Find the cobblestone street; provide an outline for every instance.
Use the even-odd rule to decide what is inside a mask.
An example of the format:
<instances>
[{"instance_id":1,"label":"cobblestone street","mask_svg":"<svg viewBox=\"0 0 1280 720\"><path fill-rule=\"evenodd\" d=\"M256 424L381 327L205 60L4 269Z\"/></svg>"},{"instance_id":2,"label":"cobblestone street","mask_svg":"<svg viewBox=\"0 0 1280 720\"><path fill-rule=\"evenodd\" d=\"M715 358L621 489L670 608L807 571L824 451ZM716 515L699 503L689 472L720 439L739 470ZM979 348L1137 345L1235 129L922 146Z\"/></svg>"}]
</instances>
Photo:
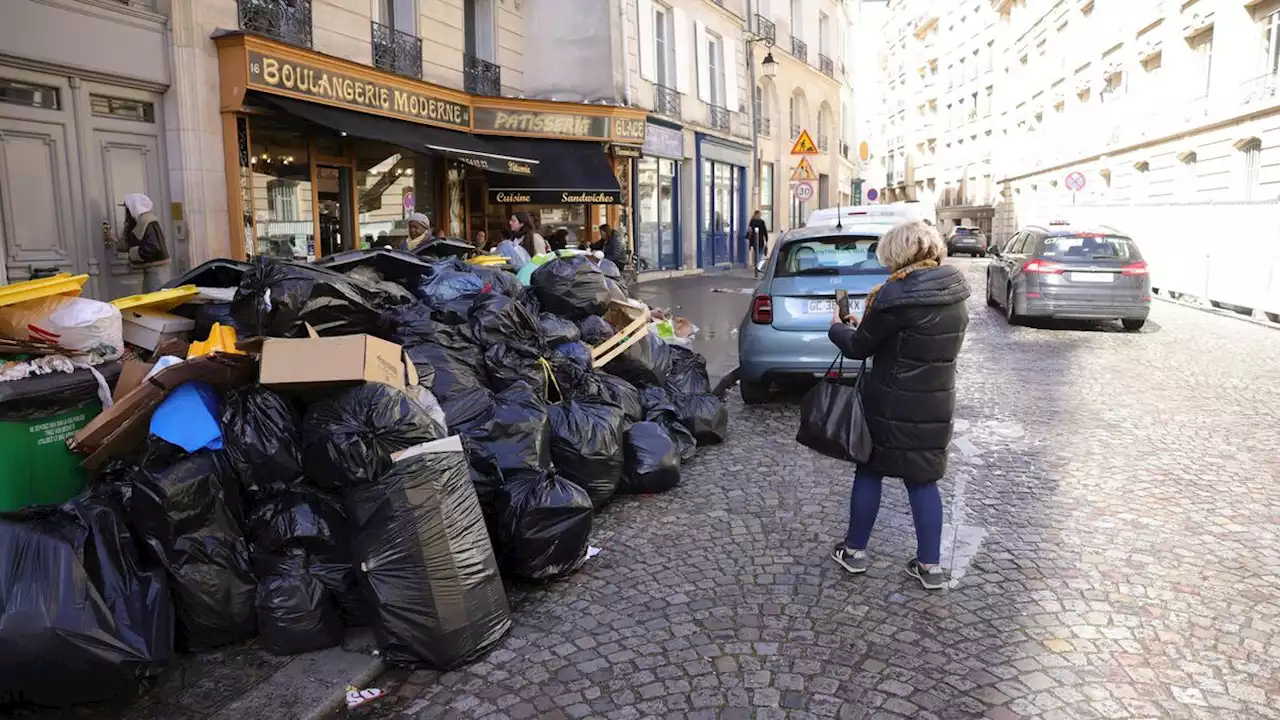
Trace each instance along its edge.
<instances>
[{"instance_id":1,"label":"cobblestone street","mask_svg":"<svg viewBox=\"0 0 1280 720\"><path fill-rule=\"evenodd\" d=\"M748 409L732 390L730 441L699 452L679 489L662 496L618 500L603 514L593 543L603 550L568 582L514 595L516 629L494 653L459 673L418 672L394 678L394 697L362 713L435 717L919 718L1280 718L1280 459L1275 448L1280 419L1280 331L1159 301L1141 334L1085 326L1011 327L983 302L983 261L964 261L973 290L950 469L942 487L948 515L943 560L955 569L952 589L929 594L902 572L915 547L902 484L889 482L871 548L877 566L863 577L849 577L826 556L846 527L851 468L795 445L798 397ZM684 311L705 328L717 325L687 302ZM705 277L680 282L716 287L725 282Z\"/></svg>"}]
</instances>

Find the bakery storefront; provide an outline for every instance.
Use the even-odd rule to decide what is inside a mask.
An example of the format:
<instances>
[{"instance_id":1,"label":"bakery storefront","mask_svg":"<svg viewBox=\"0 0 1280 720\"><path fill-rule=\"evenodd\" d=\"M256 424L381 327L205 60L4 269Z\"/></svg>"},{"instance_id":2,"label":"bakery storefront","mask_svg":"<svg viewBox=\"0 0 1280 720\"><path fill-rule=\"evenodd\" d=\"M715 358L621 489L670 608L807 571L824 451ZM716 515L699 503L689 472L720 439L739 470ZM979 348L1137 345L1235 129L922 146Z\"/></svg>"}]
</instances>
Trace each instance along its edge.
<instances>
[{"instance_id":1,"label":"bakery storefront","mask_svg":"<svg viewBox=\"0 0 1280 720\"><path fill-rule=\"evenodd\" d=\"M528 210L543 223L544 233L566 226L579 235L602 222L626 225L619 176L630 178L630 161L609 148L640 146L644 139L645 114L635 109L472 95L236 31L215 38L219 53L222 126L233 256L266 255L307 261L334 252L383 244L397 245L407 237L407 216L422 212L449 237L473 239L478 230L500 235L513 211Z\"/></svg>"}]
</instances>

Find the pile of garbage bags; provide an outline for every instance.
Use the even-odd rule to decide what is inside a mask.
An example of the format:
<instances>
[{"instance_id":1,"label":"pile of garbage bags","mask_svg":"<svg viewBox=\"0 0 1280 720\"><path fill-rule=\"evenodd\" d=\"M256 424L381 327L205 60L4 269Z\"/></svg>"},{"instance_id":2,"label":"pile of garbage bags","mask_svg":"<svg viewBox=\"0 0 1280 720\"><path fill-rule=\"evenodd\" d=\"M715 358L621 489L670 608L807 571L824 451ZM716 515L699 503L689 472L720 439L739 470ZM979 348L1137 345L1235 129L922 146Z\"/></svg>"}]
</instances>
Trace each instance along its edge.
<instances>
[{"instance_id":1,"label":"pile of garbage bags","mask_svg":"<svg viewBox=\"0 0 1280 720\"><path fill-rule=\"evenodd\" d=\"M228 288L225 307L198 311L234 326L242 337L295 338L364 334L397 343L413 373L402 385L368 381L293 389L252 383L205 391L220 437L192 451L153 434L101 468L93 488L66 504L0 515L0 698L59 706L131 695L168 665L176 652L199 652L256 638L270 653L293 654L336 646L348 627L370 625L385 659L447 671L482 657L512 626L504 582L550 582L576 571L587 558L593 519L617 494L661 493L680 485L682 467L700 447L725 440L728 412L711 390L704 358L651 332L599 368L595 349L622 331L605 318L612 305L629 300L618 276L588 254L550 259L533 271L527 286L509 272L449 258L437 261L391 250L349 252L319 264L217 261L192 271L199 280Z\"/></svg>"}]
</instances>

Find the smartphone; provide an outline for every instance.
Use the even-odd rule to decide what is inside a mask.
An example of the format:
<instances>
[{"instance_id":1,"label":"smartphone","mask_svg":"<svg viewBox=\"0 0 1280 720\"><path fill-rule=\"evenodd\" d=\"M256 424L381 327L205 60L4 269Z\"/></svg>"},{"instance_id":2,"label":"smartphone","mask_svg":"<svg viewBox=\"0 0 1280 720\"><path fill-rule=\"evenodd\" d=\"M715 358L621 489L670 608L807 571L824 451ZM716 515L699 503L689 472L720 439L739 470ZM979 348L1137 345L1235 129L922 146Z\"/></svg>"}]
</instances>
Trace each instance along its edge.
<instances>
[{"instance_id":1,"label":"smartphone","mask_svg":"<svg viewBox=\"0 0 1280 720\"><path fill-rule=\"evenodd\" d=\"M842 319L846 317L850 314L850 307L848 293L846 290L837 290L835 295L840 317Z\"/></svg>"}]
</instances>

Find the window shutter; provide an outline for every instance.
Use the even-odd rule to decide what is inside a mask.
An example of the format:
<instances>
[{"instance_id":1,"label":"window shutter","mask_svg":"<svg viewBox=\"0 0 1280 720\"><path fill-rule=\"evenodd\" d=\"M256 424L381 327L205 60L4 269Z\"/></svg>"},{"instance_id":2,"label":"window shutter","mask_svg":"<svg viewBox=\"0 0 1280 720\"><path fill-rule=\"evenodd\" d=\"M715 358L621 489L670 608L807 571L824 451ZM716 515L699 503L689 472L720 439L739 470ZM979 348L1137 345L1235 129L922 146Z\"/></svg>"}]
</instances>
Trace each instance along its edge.
<instances>
[{"instance_id":1,"label":"window shutter","mask_svg":"<svg viewBox=\"0 0 1280 720\"><path fill-rule=\"evenodd\" d=\"M707 55L707 40L706 27L703 22L695 20L694 27L695 53L695 64L697 69L698 79L697 93L700 100L709 105L712 101L710 90L709 59Z\"/></svg>"},{"instance_id":2,"label":"window shutter","mask_svg":"<svg viewBox=\"0 0 1280 720\"><path fill-rule=\"evenodd\" d=\"M654 10L650 0L637 0L640 74L643 79L651 81L656 81L654 22Z\"/></svg>"},{"instance_id":3,"label":"window shutter","mask_svg":"<svg viewBox=\"0 0 1280 720\"><path fill-rule=\"evenodd\" d=\"M691 90L690 63L691 59L690 54L694 49L690 23L686 12L679 8L673 8L674 42L674 48L676 71L676 91L687 95Z\"/></svg>"},{"instance_id":4,"label":"window shutter","mask_svg":"<svg viewBox=\"0 0 1280 720\"><path fill-rule=\"evenodd\" d=\"M739 78L736 57L736 50L730 38L726 38L720 43L721 57L721 67L724 78L724 99L725 107L731 112L739 112Z\"/></svg>"}]
</instances>

